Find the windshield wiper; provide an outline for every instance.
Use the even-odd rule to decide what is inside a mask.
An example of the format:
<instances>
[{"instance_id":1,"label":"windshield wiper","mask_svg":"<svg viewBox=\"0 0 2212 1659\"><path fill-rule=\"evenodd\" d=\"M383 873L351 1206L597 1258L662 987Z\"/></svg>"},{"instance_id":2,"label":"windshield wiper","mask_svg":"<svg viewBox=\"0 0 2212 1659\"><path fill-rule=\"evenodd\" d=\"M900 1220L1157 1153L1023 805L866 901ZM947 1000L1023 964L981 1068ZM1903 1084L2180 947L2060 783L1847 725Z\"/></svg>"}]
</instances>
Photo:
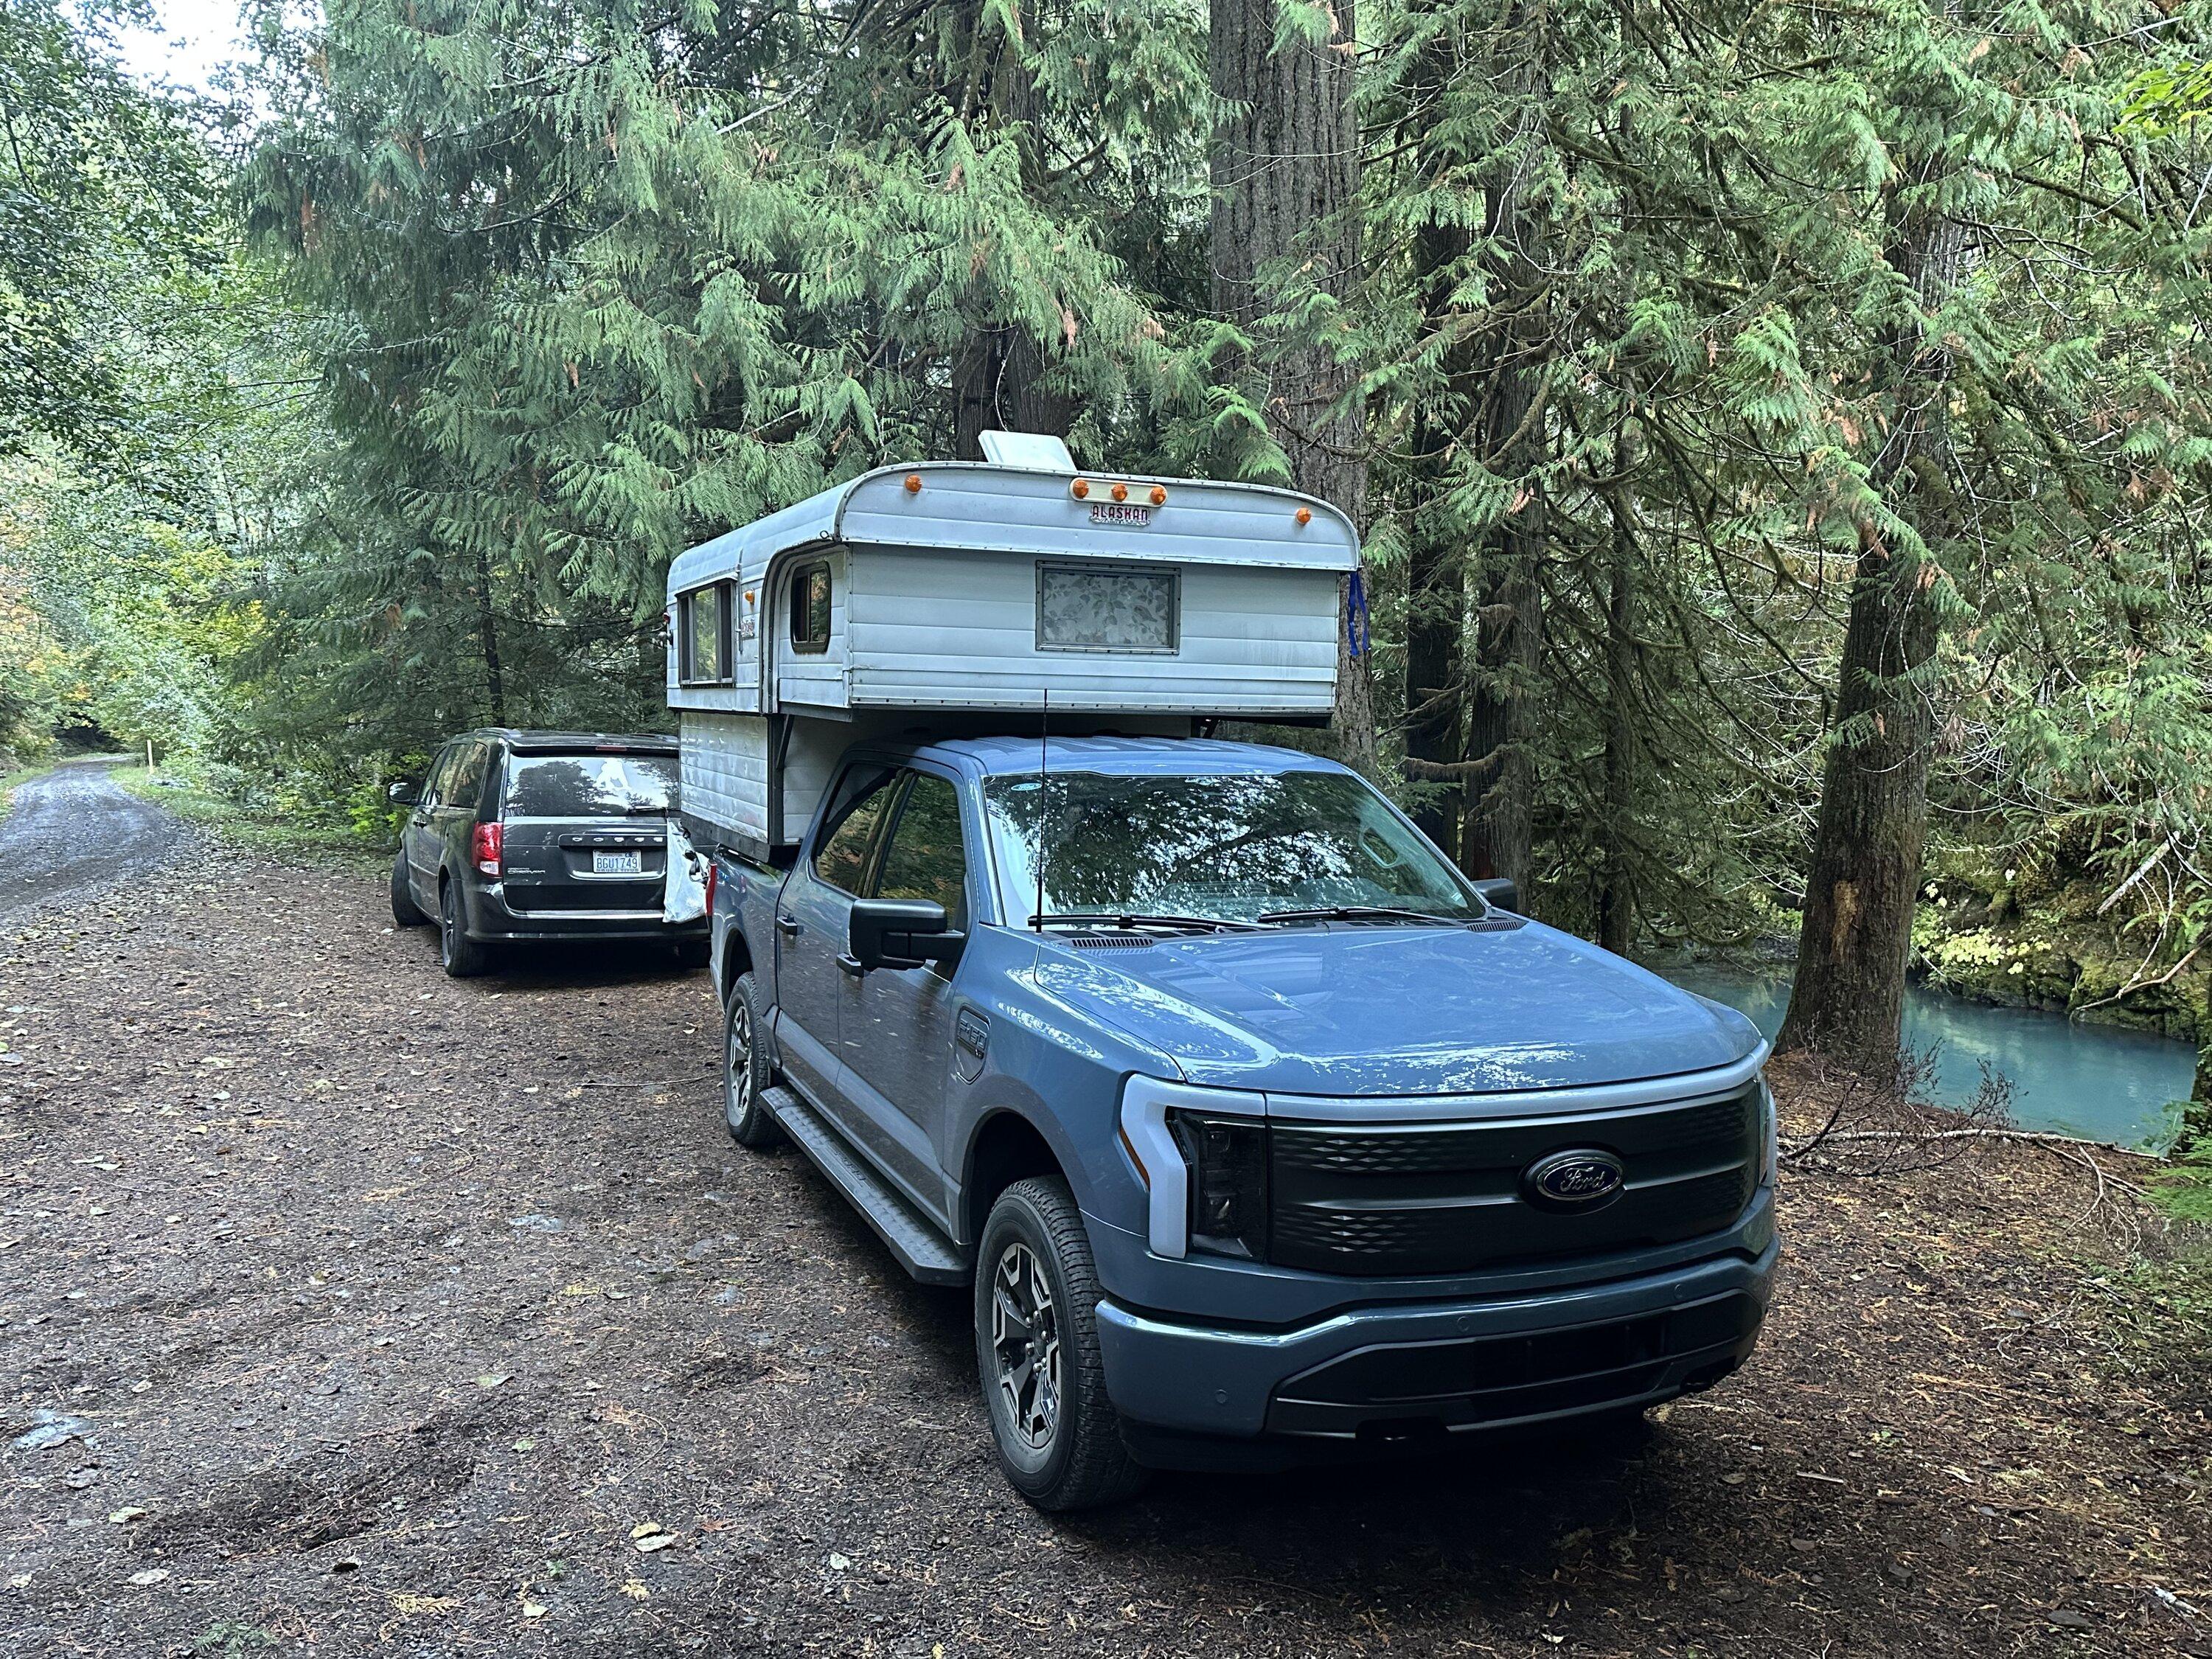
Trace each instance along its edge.
<instances>
[{"instance_id":1,"label":"windshield wiper","mask_svg":"<svg viewBox=\"0 0 2212 1659\"><path fill-rule=\"evenodd\" d=\"M1248 921L1165 914L1131 913L1069 913L1032 915L1025 925L1033 927L1059 925L1083 925L1111 926L1131 929L1149 927L1210 930L1251 930L1259 924Z\"/></svg>"},{"instance_id":2,"label":"windshield wiper","mask_svg":"<svg viewBox=\"0 0 2212 1659\"><path fill-rule=\"evenodd\" d=\"M1283 923L1312 921L1404 920L1452 926L1474 918L1458 917L1404 908L1376 906L1340 905L1262 913L1255 919L1261 923Z\"/></svg>"}]
</instances>

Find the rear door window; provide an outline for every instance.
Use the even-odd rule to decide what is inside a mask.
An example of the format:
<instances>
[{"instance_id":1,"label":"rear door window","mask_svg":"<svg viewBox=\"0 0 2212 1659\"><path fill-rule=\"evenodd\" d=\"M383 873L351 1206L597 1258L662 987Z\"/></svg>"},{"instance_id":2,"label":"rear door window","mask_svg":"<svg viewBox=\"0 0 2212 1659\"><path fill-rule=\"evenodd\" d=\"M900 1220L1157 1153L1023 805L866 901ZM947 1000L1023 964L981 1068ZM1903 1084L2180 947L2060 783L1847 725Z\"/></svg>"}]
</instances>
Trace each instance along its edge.
<instances>
[{"instance_id":1,"label":"rear door window","mask_svg":"<svg viewBox=\"0 0 2212 1659\"><path fill-rule=\"evenodd\" d=\"M474 811L480 804L489 750L489 744L478 742L468 744L462 752L453 772L446 803L456 808Z\"/></svg>"},{"instance_id":2,"label":"rear door window","mask_svg":"<svg viewBox=\"0 0 2212 1659\"><path fill-rule=\"evenodd\" d=\"M524 817L583 817L665 814L678 803L678 763L673 756L593 753L566 756L532 754L513 758L507 775L506 815Z\"/></svg>"},{"instance_id":3,"label":"rear door window","mask_svg":"<svg viewBox=\"0 0 2212 1659\"><path fill-rule=\"evenodd\" d=\"M860 894L872 843L892 794L890 787L898 775L884 769L857 766L845 779L839 791L841 803L823 822L824 833L812 862L813 872L820 880L850 895Z\"/></svg>"},{"instance_id":4,"label":"rear door window","mask_svg":"<svg viewBox=\"0 0 2212 1659\"><path fill-rule=\"evenodd\" d=\"M902 801L877 882L876 896L886 898L931 900L944 907L949 928L964 931L966 858L957 793L952 782L931 774L915 772Z\"/></svg>"}]
</instances>

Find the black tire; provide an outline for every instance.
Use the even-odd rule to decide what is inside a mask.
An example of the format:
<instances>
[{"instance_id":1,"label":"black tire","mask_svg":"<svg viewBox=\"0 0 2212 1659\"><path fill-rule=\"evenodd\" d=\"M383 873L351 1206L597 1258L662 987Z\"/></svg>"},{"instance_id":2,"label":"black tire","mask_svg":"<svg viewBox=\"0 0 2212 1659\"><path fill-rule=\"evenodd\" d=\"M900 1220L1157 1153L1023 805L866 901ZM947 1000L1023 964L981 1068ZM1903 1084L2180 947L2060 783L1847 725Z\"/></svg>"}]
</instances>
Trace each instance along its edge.
<instances>
[{"instance_id":1,"label":"black tire","mask_svg":"<svg viewBox=\"0 0 2212 1659\"><path fill-rule=\"evenodd\" d=\"M711 940L697 939L681 942L674 947L673 954L678 966L682 969L695 971L706 967L711 963L712 951Z\"/></svg>"},{"instance_id":2,"label":"black tire","mask_svg":"<svg viewBox=\"0 0 2212 1659\"><path fill-rule=\"evenodd\" d=\"M487 972L492 964L490 948L468 937L463 918L463 906L458 881L449 878L440 885L440 930L441 962L445 973L452 978L475 977Z\"/></svg>"},{"instance_id":3,"label":"black tire","mask_svg":"<svg viewBox=\"0 0 2212 1659\"><path fill-rule=\"evenodd\" d=\"M757 984L750 972L738 975L725 1002L722 1075L726 1124L736 1142L756 1150L775 1145L781 1135L779 1127L761 1100L774 1078L760 1036L763 1027Z\"/></svg>"},{"instance_id":4,"label":"black tire","mask_svg":"<svg viewBox=\"0 0 2212 1659\"><path fill-rule=\"evenodd\" d=\"M1131 1457L1106 1390L1095 1316L1100 1296L1090 1245L1079 1211L1065 1182L1056 1177L1030 1177L1006 1188L991 1210L978 1252L974 1305L979 1370L1000 1465L1010 1484L1034 1507L1051 1513L1096 1507L1125 1499L1142 1487L1147 1473ZM1039 1279L1049 1305L1036 1300Z\"/></svg>"},{"instance_id":5,"label":"black tire","mask_svg":"<svg viewBox=\"0 0 2212 1659\"><path fill-rule=\"evenodd\" d=\"M404 849L395 860L391 878L391 907L395 926L404 929L427 925L430 920L422 911L412 896L407 878L407 865Z\"/></svg>"}]
</instances>

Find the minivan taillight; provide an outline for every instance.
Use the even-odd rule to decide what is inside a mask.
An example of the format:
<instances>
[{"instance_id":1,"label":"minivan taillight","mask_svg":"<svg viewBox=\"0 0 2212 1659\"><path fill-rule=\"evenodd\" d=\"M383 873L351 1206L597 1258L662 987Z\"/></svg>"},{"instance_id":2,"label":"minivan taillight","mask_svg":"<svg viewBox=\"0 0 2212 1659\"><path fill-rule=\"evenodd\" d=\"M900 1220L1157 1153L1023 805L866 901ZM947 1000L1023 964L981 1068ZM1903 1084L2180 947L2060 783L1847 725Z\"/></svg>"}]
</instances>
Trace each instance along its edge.
<instances>
[{"instance_id":1,"label":"minivan taillight","mask_svg":"<svg viewBox=\"0 0 2212 1659\"><path fill-rule=\"evenodd\" d=\"M719 876L719 866L711 860L708 864L704 881L704 911L709 917L713 915Z\"/></svg>"},{"instance_id":2,"label":"minivan taillight","mask_svg":"<svg viewBox=\"0 0 2212 1659\"><path fill-rule=\"evenodd\" d=\"M476 868L484 875L496 877L502 873L503 825L497 822L477 824L473 829L472 850Z\"/></svg>"}]
</instances>

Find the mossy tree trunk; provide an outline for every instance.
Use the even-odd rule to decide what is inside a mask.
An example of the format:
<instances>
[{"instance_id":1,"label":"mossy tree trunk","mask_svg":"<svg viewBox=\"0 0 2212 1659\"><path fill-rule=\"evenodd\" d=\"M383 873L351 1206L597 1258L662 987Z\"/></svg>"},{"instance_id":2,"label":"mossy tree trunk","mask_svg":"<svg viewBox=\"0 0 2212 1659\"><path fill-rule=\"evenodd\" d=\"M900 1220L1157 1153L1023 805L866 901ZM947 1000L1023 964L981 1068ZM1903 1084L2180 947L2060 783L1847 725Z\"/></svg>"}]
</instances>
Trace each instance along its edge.
<instances>
[{"instance_id":1,"label":"mossy tree trunk","mask_svg":"<svg viewBox=\"0 0 2212 1659\"><path fill-rule=\"evenodd\" d=\"M1934 720L1926 677L1941 630L1934 590L1942 574L1934 551L1945 538L1950 354L1928 322L1960 279L1967 254L1961 226L1930 214L1905 219L1887 260L1911 287L1917 314L1894 329L1887 352L1890 422L1871 480L1893 515L1885 525L1863 520L1818 821L1808 878L1796 975L1777 1048L1814 1048L1873 1078L1893 1075L1899 1062L1903 1005L1916 896L1922 870Z\"/></svg>"}]
</instances>

